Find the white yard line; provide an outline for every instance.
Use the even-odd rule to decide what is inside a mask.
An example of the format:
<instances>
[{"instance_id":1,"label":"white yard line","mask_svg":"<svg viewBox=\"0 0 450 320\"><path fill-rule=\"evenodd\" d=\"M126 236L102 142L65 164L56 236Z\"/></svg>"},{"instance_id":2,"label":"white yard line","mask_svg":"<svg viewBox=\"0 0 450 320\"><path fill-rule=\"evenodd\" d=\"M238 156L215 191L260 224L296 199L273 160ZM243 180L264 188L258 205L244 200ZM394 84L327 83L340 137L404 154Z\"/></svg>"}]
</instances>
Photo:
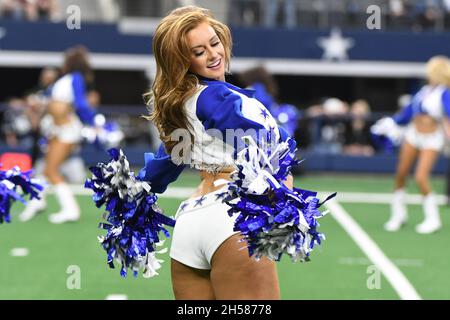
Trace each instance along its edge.
<instances>
[{"instance_id":1,"label":"white yard line","mask_svg":"<svg viewBox=\"0 0 450 320\"><path fill-rule=\"evenodd\" d=\"M127 295L123 294L110 294L104 299L107 300L128 300L128 299Z\"/></svg>"},{"instance_id":2,"label":"white yard line","mask_svg":"<svg viewBox=\"0 0 450 320\"><path fill-rule=\"evenodd\" d=\"M365 257L343 257L339 258L338 263L344 265L356 266L363 265L367 266L373 263L367 258ZM419 259L400 258L398 259L391 259L391 260L396 266L401 267L421 267L425 266L423 260Z\"/></svg>"},{"instance_id":3,"label":"white yard line","mask_svg":"<svg viewBox=\"0 0 450 320\"><path fill-rule=\"evenodd\" d=\"M10 250L10 255L14 257L23 257L28 256L29 252L29 249L25 248L14 248Z\"/></svg>"},{"instance_id":4,"label":"white yard line","mask_svg":"<svg viewBox=\"0 0 450 320\"><path fill-rule=\"evenodd\" d=\"M338 192L337 197L336 197L340 202L353 203L369 203L390 204L393 194L394 193L375 193L353 192ZM407 194L405 198L407 204L420 204L424 201L420 194ZM436 200L439 205L443 205L447 203L447 196L440 194L436 194ZM323 198L332 193L333 192L325 192L321 191L323 192L319 192L319 198Z\"/></svg>"},{"instance_id":5,"label":"white yard line","mask_svg":"<svg viewBox=\"0 0 450 320\"><path fill-rule=\"evenodd\" d=\"M324 204L330 210L331 214L341 226L374 264L384 275L389 282L402 300L421 300L421 298L413 286L398 268L389 259L371 238L345 210L335 199L334 199Z\"/></svg>"},{"instance_id":6,"label":"white yard line","mask_svg":"<svg viewBox=\"0 0 450 320\"><path fill-rule=\"evenodd\" d=\"M353 192L338 192L337 198L340 202L351 203L372 203L389 204L392 198L392 193L375 193ZM184 199L190 197L195 192L196 188L182 187L169 187L164 194L158 196L162 198L175 198ZM72 191L77 195L93 195L92 190L84 188L82 185L71 185ZM405 201L409 204L421 204L423 200L421 194L408 194ZM443 205L447 203L447 197L438 193L436 196L436 200L439 205ZM318 193L320 199L324 198L333 192L322 191ZM48 191L52 194L52 189Z\"/></svg>"}]
</instances>

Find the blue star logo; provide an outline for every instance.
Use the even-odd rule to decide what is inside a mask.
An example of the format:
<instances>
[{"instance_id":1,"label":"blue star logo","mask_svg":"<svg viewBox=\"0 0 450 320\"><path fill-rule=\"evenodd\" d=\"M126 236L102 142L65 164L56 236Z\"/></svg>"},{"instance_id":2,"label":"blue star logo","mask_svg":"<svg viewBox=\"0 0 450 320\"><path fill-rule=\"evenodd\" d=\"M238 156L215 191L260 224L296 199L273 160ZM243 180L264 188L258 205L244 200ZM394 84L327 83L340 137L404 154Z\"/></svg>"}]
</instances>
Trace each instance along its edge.
<instances>
[{"instance_id":1,"label":"blue star logo","mask_svg":"<svg viewBox=\"0 0 450 320\"><path fill-rule=\"evenodd\" d=\"M221 192L223 193L216 194L216 199L214 200L218 200L220 199L225 198L225 196L229 193L227 192Z\"/></svg>"},{"instance_id":2,"label":"blue star logo","mask_svg":"<svg viewBox=\"0 0 450 320\"><path fill-rule=\"evenodd\" d=\"M265 118L263 119L267 119L269 115L268 114L266 109L261 109L261 113L260 114Z\"/></svg>"},{"instance_id":3,"label":"blue star logo","mask_svg":"<svg viewBox=\"0 0 450 320\"><path fill-rule=\"evenodd\" d=\"M180 208L180 211L184 211L184 210L188 205L188 203L183 203Z\"/></svg>"},{"instance_id":4,"label":"blue star logo","mask_svg":"<svg viewBox=\"0 0 450 320\"><path fill-rule=\"evenodd\" d=\"M202 205L202 202L207 198L204 196L200 196L202 197L198 199L195 204L194 207L201 205Z\"/></svg>"}]
</instances>

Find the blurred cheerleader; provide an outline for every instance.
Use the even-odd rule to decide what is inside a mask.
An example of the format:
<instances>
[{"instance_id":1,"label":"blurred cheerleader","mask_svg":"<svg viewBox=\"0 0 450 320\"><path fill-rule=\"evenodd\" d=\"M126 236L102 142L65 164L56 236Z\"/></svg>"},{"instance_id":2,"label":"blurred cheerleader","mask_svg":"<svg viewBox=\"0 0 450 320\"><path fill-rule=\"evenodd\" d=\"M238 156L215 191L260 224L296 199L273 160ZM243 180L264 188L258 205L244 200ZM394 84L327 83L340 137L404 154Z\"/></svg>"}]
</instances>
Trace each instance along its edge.
<instances>
[{"instance_id":1,"label":"blurred cheerleader","mask_svg":"<svg viewBox=\"0 0 450 320\"><path fill-rule=\"evenodd\" d=\"M406 126L398 160L395 181L395 189L391 206L391 215L389 220L384 226L387 231L398 231L407 221L408 217L405 202L406 193L405 189L406 179L414 162L418 160L415 172L415 180L423 197L423 208L424 218L423 222L416 226L416 232L423 234L428 234L439 230L442 226L439 210L429 179L434 165L445 144L446 137L450 137L449 123L450 115L450 62L447 57L435 56L428 61L426 68L427 84L420 89L413 97L410 104L405 107L392 118L386 118L379 121L374 127L382 131L399 132L394 125Z\"/></svg>"},{"instance_id":2,"label":"blurred cheerleader","mask_svg":"<svg viewBox=\"0 0 450 320\"><path fill-rule=\"evenodd\" d=\"M83 124L94 125L94 112L87 100L86 93L86 85L93 81L93 75L88 60L88 51L82 46L69 49L65 55L65 59L62 69L62 77L56 82L51 90L50 100L47 109L48 116L45 130L48 140L48 145L45 157L44 174L47 180L52 184L55 195L60 205L61 210L49 216L49 221L56 224L71 221L77 221L80 217L80 209L73 194L60 171L61 164L76 150L82 140L82 133ZM20 216L21 221L27 221L34 217L37 212L45 209L46 205L45 197L40 200L36 199L30 202Z\"/></svg>"},{"instance_id":3,"label":"blurred cheerleader","mask_svg":"<svg viewBox=\"0 0 450 320\"><path fill-rule=\"evenodd\" d=\"M274 76L268 72L268 71L264 66L260 65L246 70L238 75L238 79L244 87L255 90L255 98L259 100L268 110L277 121L277 123L281 126L288 132L290 136L294 137L302 115L299 109L292 104L280 103L278 93L278 85Z\"/></svg>"}]
</instances>

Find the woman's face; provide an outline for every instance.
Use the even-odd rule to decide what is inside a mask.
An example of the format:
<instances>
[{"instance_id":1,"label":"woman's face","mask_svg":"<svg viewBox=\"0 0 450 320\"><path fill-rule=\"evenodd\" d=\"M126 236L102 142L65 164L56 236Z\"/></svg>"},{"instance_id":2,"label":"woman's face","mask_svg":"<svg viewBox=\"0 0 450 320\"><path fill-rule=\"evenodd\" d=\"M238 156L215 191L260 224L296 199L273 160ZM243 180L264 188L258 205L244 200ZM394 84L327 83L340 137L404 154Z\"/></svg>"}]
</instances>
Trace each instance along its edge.
<instances>
[{"instance_id":1,"label":"woman's face","mask_svg":"<svg viewBox=\"0 0 450 320\"><path fill-rule=\"evenodd\" d=\"M225 80L225 50L220 40L212 27L207 23L202 23L187 33L187 40L191 55L190 54L191 60L190 71L198 75L208 78L223 81Z\"/></svg>"}]
</instances>

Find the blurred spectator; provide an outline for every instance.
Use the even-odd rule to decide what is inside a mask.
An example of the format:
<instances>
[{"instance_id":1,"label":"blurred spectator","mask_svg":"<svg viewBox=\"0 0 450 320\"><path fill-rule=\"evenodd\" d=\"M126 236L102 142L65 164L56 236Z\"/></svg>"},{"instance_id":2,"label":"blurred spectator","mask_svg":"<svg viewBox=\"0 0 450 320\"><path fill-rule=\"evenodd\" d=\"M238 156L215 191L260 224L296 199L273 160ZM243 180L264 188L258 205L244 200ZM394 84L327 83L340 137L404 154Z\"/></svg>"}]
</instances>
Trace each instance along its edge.
<instances>
[{"instance_id":1,"label":"blurred spectator","mask_svg":"<svg viewBox=\"0 0 450 320\"><path fill-rule=\"evenodd\" d=\"M27 108L25 109L25 113L30 123L31 128L32 132L39 132L40 122L42 117L46 110L47 100L42 98L39 94L31 94L26 97L26 104Z\"/></svg>"},{"instance_id":2,"label":"blurred spectator","mask_svg":"<svg viewBox=\"0 0 450 320\"><path fill-rule=\"evenodd\" d=\"M442 0L442 5L444 13L444 23L445 29L449 29L450 27L450 0Z\"/></svg>"},{"instance_id":3,"label":"blurred spectator","mask_svg":"<svg viewBox=\"0 0 450 320\"><path fill-rule=\"evenodd\" d=\"M59 71L55 68L51 67L47 67L42 69L39 75L38 82L36 86L28 91L31 94L37 94L44 97L49 95L50 93L51 87L59 76Z\"/></svg>"},{"instance_id":4,"label":"blurred spectator","mask_svg":"<svg viewBox=\"0 0 450 320\"><path fill-rule=\"evenodd\" d=\"M22 1L16 0L0 0L0 17L4 19L11 19L18 20L25 19L25 11L24 7L21 2Z\"/></svg>"},{"instance_id":5,"label":"blurred spectator","mask_svg":"<svg viewBox=\"0 0 450 320\"><path fill-rule=\"evenodd\" d=\"M53 67L43 68L40 74L37 86L28 91L27 100L27 115L31 123L31 134L34 140L31 149L32 160L35 161L39 157L41 152L39 143L41 138L41 120L44 115L45 114L52 86L59 76L59 72Z\"/></svg>"},{"instance_id":6,"label":"blurred spectator","mask_svg":"<svg viewBox=\"0 0 450 320\"><path fill-rule=\"evenodd\" d=\"M337 98L328 98L320 105L314 105L307 109L307 114L310 119L309 130L309 134L311 138L311 147L313 151L326 154L328 153L335 154L341 153L343 147L345 131L345 121L348 114L348 104L345 102Z\"/></svg>"},{"instance_id":7,"label":"blurred spectator","mask_svg":"<svg viewBox=\"0 0 450 320\"><path fill-rule=\"evenodd\" d=\"M389 0L389 12L392 17L400 17L405 15L405 0Z\"/></svg>"},{"instance_id":8,"label":"blurred spectator","mask_svg":"<svg viewBox=\"0 0 450 320\"><path fill-rule=\"evenodd\" d=\"M58 0L26 0L29 4L28 9L28 19L32 21L37 20L46 20L55 21L58 19L59 5Z\"/></svg>"},{"instance_id":9,"label":"blurred spectator","mask_svg":"<svg viewBox=\"0 0 450 320\"><path fill-rule=\"evenodd\" d=\"M346 6L347 18L348 21L350 25L364 25L367 18L360 13L365 12L365 11L367 7L359 0L347 0Z\"/></svg>"},{"instance_id":10,"label":"blurred spectator","mask_svg":"<svg viewBox=\"0 0 450 320\"><path fill-rule=\"evenodd\" d=\"M266 27L274 27L278 25L277 19L278 20L280 5L282 6L283 10L282 23L280 24L288 28L292 28L296 27L297 23L297 8L295 0L264 0L264 23Z\"/></svg>"},{"instance_id":11,"label":"blurred spectator","mask_svg":"<svg viewBox=\"0 0 450 320\"><path fill-rule=\"evenodd\" d=\"M370 120L371 116L371 112L369 104L364 100L357 100L351 105L349 121L346 123L344 147L344 154L360 156L372 156L375 152L373 144L371 140L370 127L372 124Z\"/></svg>"},{"instance_id":12,"label":"blurred spectator","mask_svg":"<svg viewBox=\"0 0 450 320\"><path fill-rule=\"evenodd\" d=\"M46 20L57 21L59 17L58 18L59 8L59 4L58 0L0 0L0 16L4 18L20 20L24 19L30 21L42 20Z\"/></svg>"},{"instance_id":13,"label":"blurred spectator","mask_svg":"<svg viewBox=\"0 0 450 320\"><path fill-rule=\"evenodd\" d=\"M388 7L389 9L388 20L389 27L398 28L406 25L409 20L410 14L410 9L405 1L406 0L389 0Z\"/></svg>"},{"instance_id":14,"label":"blurred spectator","mask_svg":"<svg viewBox=\"0 0 450 320\"><path fill-rule=\"evenodd\" d=\"M420 31L424 30L428 30L436 28L441 18L443 18L441 10L440 1L438 0L424 0L426 1L417 2L414 10L415 20L414 29Z\"/></svg>"},{"instance_id":15,"label":"blurred spectator","mask_svg":"<svg viewBox=\"0 0 450 320\"><path fill-rule=\"evenodd\" d=\"M33 143L33 139L31 133L31 124L26 112L27 106L26 101L23 99L14 97L10 99L7 103L7 109L4 113L2 128L3 133L5 136L6 142L9 147L15 148L20 147L27 148L31 148Z\"/></svg>"},{"instance_id":16,"label":"blurred spectator","mask_svg":"<svg viewBox=\"0 0 450 320\"><path fill-rule=\"evenodd\" d=\"M259 24L260 18L260 2L257 0L229 0L230 2L228 12L228 23L232 26L250 26Z\"/></svg>"}]
</instances>

